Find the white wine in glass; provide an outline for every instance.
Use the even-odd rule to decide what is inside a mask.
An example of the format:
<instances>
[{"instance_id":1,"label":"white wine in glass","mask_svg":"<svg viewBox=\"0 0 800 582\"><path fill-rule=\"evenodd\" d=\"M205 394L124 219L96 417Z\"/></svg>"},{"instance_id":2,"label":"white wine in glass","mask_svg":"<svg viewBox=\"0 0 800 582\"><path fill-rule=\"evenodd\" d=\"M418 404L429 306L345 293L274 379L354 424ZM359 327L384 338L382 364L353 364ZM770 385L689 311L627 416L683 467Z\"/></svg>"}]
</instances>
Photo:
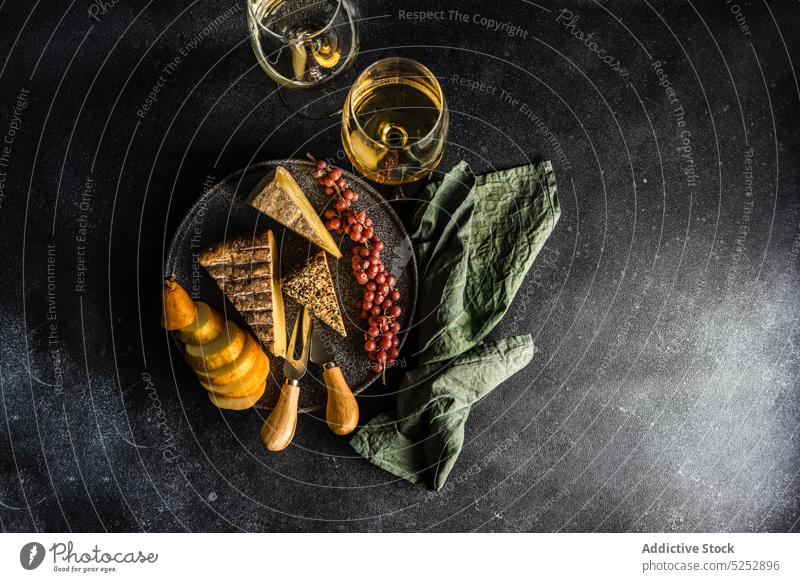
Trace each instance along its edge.
<instances>
[{"instance_id":1,"label":"white wine in glass","mask_svg":"<svg viewBox=\"0 0 800 582\"><path fill-rule=\"evenodd\" d=\"M374 63L360 75L350 90L343 108L342 139L345 151L356 169L367 178L380 184L397 185L413 182L426 176L437 166L442 156L449 123L449 117L444 96L438 80L426 67L412 60L403 58L389 58Z\"/></svg>"},{"instance_id":2,"label":"white wine in glass","mask_svg":"<svg viewBox=\"0 0 800 582\"><path fill-rule=\"evenodd\" d=\"M267 74L284 87L292 89L312 89L328 82L350 66L358 53L359 40L357 27L356 6L354 0L248 0L248 21L253 48L260 64Z\"/></svg>"}]
</instances>

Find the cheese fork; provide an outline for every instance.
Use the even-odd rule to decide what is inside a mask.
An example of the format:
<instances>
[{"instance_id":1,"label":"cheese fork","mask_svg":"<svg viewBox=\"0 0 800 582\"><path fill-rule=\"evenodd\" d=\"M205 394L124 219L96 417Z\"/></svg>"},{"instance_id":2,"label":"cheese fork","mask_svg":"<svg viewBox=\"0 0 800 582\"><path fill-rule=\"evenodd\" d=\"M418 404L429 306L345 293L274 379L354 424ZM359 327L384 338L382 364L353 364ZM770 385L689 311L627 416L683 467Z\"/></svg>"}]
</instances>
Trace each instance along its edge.
<instances>
[{"instance_id":1,"label":"cheese fork","mask_svg":"<svg viewBox=\"0 0 800 582\"><path fill-rule=\"evenodd\" d=\"M297 421L300 386L299 381L306 373L309 354L312 319L309 310L305 307L302 313L297 315L289 344L286 351L283 369L285 377L276 406L264 422L260 432L262 442L268 450L275 452L285 449L291 442L294 437ZM300 356L295 359L298 335L298 327L300 327L300 340L302 344Z\"/></svg>"}]
</instances>

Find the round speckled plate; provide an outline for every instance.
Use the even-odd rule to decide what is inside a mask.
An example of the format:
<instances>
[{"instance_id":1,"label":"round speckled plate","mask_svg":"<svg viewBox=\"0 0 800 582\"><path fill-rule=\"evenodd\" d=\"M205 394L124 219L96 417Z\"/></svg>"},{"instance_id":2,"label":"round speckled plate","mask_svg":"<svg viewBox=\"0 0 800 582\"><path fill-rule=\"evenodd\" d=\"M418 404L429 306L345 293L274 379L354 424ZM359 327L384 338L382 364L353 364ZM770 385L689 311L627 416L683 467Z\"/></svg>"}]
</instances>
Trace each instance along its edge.
<instances>
[{"instance_id":1,"label":"round speckled plate","mask_svg":"<svg viewBox=\"0 0 800 582\"><path fill-rule=\"evenodd\" d=\"M252 235L268 228L273 230L280 246L280 270L282 277L311 255L319 251L317 247L243 202L258 181L280 164L290 171L315 208L321 213L330 201L313 178L313 163L301 160L281 160L256 164L230 175L206 191L188 212L180 224L171 242L165 267L165 274L174 273L192 297L224 310L226 316L244 326L242 319L207 272L197 263L198 253L224 239ZM360 195L353 208L366 211L373 221L373 226L385 244L382 259L387 268L397 278L397 288L401 293L399 304L403 310L400 322L405 330L413 317L417 290L416 262L410 239L401 222L388 203L368 184L354 175L345 173L350 187ZM351 245L349 238L345 237L338 241L344 255L340 261L328 256L348 335L345 339L319 321L315 321L325 343L334 346L336 360L354 393L358 394L379 378L371 369L370 362L362 348L364 323L358 319L354 304L361 296L361 288L355 281L350 267ZM309 361L308 371L301 381L300 411L307 412L324 409L327 394L320 368ZM256 406L268 410L273 406L283 379L283 359L270 355L270 371L267 390ZM287 328L289 334L300 307L286 296L285 301Z\"/></svg>"}]
</instances>

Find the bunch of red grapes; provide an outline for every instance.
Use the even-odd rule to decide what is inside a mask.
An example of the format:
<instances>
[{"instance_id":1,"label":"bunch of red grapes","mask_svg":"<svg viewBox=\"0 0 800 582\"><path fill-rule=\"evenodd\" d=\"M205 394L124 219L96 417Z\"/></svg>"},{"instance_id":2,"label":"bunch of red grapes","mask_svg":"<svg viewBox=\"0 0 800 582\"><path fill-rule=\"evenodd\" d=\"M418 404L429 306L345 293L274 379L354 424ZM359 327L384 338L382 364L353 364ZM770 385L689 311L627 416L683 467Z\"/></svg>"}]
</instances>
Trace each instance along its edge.
<instances>
[{"instance_id":1,"label":"bunch of red grapes","mask_svg":"<svg viewBox=\"0 0 800 582\"><path fill-rule=\"evenodd\" d=\"M364 335L364 348L374 363L372 369L379 374L396 363L399 352L400 340L398 336L401 327L397 320L403 311L396 303L401 297L399 290L395 289L396 281L379 258L385 246L372 227L372 221L363 210L357 212L351 208L352 202L358 201L358 194L349 189L342 169L330 166L324 159L316 162L314 175L328 196L335 198L331 207L325 210L325 225L328 230L342 236L347 234L352 242L352 268L355 279L363 288L363 298L355 303L361 320L367 320L368 328Z\"/></svg>"}]
</instances>

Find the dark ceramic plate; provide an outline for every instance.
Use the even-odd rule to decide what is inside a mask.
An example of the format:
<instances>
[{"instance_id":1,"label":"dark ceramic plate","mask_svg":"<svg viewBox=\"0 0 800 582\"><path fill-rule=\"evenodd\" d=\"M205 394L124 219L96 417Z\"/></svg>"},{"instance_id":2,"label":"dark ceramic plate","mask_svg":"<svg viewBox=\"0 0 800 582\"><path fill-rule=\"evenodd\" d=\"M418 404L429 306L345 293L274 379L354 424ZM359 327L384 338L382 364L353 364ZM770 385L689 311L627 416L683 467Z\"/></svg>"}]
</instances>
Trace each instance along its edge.
<instances>
[{"instance_id":1,"label":"dark ceramic plate","mask_svg":"<svg viewBox=\"0 0 800 582\"><path fill-rule=\"evenodd\" d=\"M313 177L313 163L294 159L256 164L228 176L205 192L184 217L171 242L165 267L165 274L174 273L192 297L224 310L226 316L243 325L243 321L213 280L197 262L198 253L224 239L252 235L268 228L273 230L280 247L280 270L282 277L311 255L319 251L317 247L243 202L257 182L277 165L281 165L290 171L313 205L321 213L330 201ZM364 321L359 320L354 305L361 296L361 287L356 283L351 270L351 242L346 236L338 241L343 254L341 261L328 256L348 336L343 338L319 321L314 322L321 332L323 342L334 347L336 360L354 393L358 394L378 379L363 348ZM399 321L405 330L413 317L417 290L416 262L409 237L397 215L386 201L368 184L354 175L345 173L350 187L360 196L353 208L366 211L373 221L373 227L385 243L382 259L387 268L397 278L397 288L401 293L399 304L404 312ZM319 367L309 362L308 371L301 381L300 410L306 412L325 408L326 390ZM267 389L256 407L268 410L272 408L283 380L283 359L270 355L270 372ZM285 296L287 331L288 335L300 309L295 302Z\"/></svg>"}]
</instances>

